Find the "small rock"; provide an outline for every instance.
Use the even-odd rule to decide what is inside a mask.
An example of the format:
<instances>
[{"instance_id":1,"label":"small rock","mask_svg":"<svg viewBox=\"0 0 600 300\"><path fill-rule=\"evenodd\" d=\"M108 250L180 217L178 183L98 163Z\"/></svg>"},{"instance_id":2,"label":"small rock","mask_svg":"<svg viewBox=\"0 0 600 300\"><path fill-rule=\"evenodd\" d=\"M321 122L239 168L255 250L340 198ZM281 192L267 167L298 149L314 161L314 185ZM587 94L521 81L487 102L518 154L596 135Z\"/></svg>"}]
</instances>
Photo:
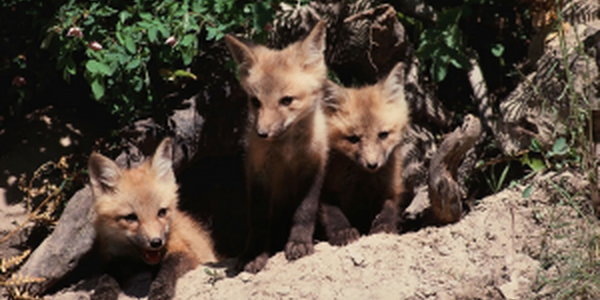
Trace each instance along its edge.
<instances>
[{"instance_id":1,"label":"small rock","mask_svg":"<svg viewBox=\"0 0 600 300\"><path fill-rule=\"evenodd\" d=\"M515 300L520 299L518 291L519 289L519 282L517 281L511 281L509 282L504 284L500 286L499 285L499 289L503 295L505 299L510 300Z\"/></svg>"},{"instance_id":2,"label":"small rock","mask_svg":"<svg viewBox=\"0 0 600 300\"><path fill-rule=\"evenodd\" d=\"M278 295L284 296L290 293L291 291L289 287L290 286L284 286L282 287L281 287L276 291Z\"/></svg>"},{"instance_id":3,"label":"small rock","mask_svg":"<svg viewBox=\"0 0 600 300\"><path fill-rule=\"evenodd\" d=\"M252 280L253 275L247 272L243 272L239 274L238 277L242 282L246 283Z\"/></svg>"},{"instance_id":4,"label":"small rock","mask_svg":"<svg viewBox=\"0 0 600 300\"><path fill-rule=\"evenodd\" d=\"M437 247L437 249L440 255L445 256L446 256L450 255L451 251L448 246L441 245Z\"/></svg>"}]
</instances>

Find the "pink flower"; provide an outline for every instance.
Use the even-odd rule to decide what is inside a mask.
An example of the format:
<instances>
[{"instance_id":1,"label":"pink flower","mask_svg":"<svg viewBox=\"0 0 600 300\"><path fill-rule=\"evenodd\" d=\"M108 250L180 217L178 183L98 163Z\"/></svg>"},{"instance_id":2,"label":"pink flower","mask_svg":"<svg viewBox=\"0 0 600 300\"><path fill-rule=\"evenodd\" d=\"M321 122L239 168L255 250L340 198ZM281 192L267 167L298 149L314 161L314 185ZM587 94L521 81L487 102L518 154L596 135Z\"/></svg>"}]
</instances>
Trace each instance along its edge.
<instances>
[{"instance_id":1,"label":"pink flower","mask_svg":"<svg viewBox=\"0 0 600 300\"><path fill-rule=\"evenodd\" d=\"M98 51L103 49L102 45L96 41L93 41L88 44L88 46L89 48L95 51Z\"/></svg>"},{"instance_id":2,"label":"pink flower","mask_svg":"<svg viewBox=\"0 0 600 300\"><path fill-rule=\"evenodd\" d=\"M26 79L23 77L18 75L14 77L12 81L12 85L16 87L22 87L26 85Z\"/></svg>"},{"instance_id":3,"label":"pink flower","mask_svg":"<svg viewBox=\"0 0 600 300\"><path fill-rule=\"evenodd\" d=\"M69 37L73 36L72 37L80 38L84 35L79 27L71 27L68 31L67 36Z\"/></svg>"},{"instance_id":4,"label":"pink flower","mask_svg":"<svg viewBox=\"0 0 600 300\"><path fill-rule=\"evenodd\" d=\"M172 47L174 47L177 43L177 39L173 36L171 36L166 39L165 44L170 45Z\"/></svg>"}]
</instances>

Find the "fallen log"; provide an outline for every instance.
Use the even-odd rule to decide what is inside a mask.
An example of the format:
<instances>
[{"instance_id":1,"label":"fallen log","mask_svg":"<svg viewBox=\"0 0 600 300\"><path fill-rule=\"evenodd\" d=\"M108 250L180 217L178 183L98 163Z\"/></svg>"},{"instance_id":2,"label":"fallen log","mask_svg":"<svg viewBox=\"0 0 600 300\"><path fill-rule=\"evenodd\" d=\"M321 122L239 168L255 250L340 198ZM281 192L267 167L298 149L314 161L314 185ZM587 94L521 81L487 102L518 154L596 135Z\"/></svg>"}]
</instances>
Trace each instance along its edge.
<instances>
[{"instance_id":1,"label":"fallen log","mask_svg":"<svg viewBox=\"0 0 600 300\"><path fill-rule=\"evenodd\" d=\"M481 133L481 121L472 115L467 115L462 126L456 129L445 137L436 153L431 161L429 169L429 175L428 192L431 203L431 207L434 219L439 223L443 224L452 223L460 220L462 213L462 206L463 192L457 180L457 171L464 154L475 145L479 138Z\"/></svg>"}]
</instances>

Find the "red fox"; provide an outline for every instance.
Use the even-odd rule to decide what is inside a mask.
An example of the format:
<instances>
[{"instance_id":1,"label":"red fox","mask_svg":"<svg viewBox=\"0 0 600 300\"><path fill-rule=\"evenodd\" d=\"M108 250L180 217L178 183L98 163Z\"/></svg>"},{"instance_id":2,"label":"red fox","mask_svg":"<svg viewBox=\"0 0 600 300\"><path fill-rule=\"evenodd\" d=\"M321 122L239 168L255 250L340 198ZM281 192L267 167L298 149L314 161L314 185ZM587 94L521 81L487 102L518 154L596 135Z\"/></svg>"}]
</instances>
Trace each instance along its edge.
<instances>
[{"instance_id":1,"label":"red fox","mask_svg":"<svg viewBox=\"0 0 600 300\"><path fill-rule=\"evenodd\" d=\"M244 270L255 273L264 267L270 255L283 248L287 259L294 260L313 252L313 236L318 207L318 200L323 181L328 149L326 123L322 105L327 70L324 60L326 25L320 21L305 38L281 50L275 50L259 45L252 45L241 41L230 35L225 35L225 40L238 66L239 80L249 99L249 121L245 135L246 151L245 161L248 192L250 232L246 249L240 260L245 264Z\"/></svg>"},{"instance_id":2,"label":"red fox","mask_svg":"<svg viewBox=\"0 0 600 300\"><path fill-rule=\"evenodd\" d=\"M397 232L397 227L403 189L402 176L402 160L400 146L403 135L409 123L409 112L404 93L404 64L398 63L387 77L374 85L357 88L343 88L331 83L329 87L330 95L325 101L331 151L320 206L319 216L329 243L336 245L344 245L357 239L360 233Z\"/></svg>"},{"instance_id":3,"label":"red fox","mask_svg":"<svg viewBox=\"0 0 600 300\"><path fill-rule=\"evenodd\" d=\"M176 280L188 271L200 264L217 261L210 235L199 224L177 208L178 202L178 188L172 168L172 143L168 138L163 140L152 157L137 168L129 169L120 169L114 161L98 153L93 153L89 160L89 169L90 181L94 198L94 208L97 216L94 224L101 253L108 267L116 265L118 275L123 272L121 263L132 264L158 265L158 272L150 287L148 299L170 299L174 296ZM104 276L93 294L92 299L116 299L120 291L119 286L111 276Z\"/></svg>"}]
</instances>

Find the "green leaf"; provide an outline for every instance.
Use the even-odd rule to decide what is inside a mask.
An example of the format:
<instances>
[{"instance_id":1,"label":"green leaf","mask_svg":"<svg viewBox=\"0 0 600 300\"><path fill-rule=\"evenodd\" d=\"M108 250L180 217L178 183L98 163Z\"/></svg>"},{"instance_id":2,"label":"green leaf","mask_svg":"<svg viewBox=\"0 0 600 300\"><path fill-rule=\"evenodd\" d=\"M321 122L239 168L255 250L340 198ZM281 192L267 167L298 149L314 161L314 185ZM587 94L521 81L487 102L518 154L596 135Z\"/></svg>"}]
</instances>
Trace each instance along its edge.
<instances>
[{"instance_id":1,"label":"green leaf","mask_svg":"<svg viewBox=\"0 0 600 300\"><path fill-rule=\"evenodd\" d=\"M534 159L528 159L526 163L532 170L536 172L544 169L545 167L545 165L542 159L536 158L532 158Z\"/></svg>"},{"instance_id":2,"label":"green leaf","mask_svg":"<svg viewBox=\"0 0 600 300\"><path fill-rule=\"evenodd\" d=\"M533 188L533 183L529 185L524 189L524 190L522 194L522 197L526 199L527 198L531 195Z\"/></svg>"},{"instance_id":3,"label":"green leaf","mask_svg":"<svg viewBox=\"0 0 600 300\"><path fill-rule=\"evenodd\" d=\"M511 165L507 164L504 169L497 183L496 191L499 191L502 187L506 178L507 175Z\"/></svg>"},{"instance_id":4,"label":"green leaf","mask_svg":"<svg viewBox=\"0 0 600 300\"><path fill-rule=\"evenodd\" d=\"M501 44L495 44L492 48L491 50L492 54L496 57L501 57L504 51L504 46Z\"/></svg>"},{"instance_id":5,"label":"green leaf","mask_svg":"<svg viewBox=\"0 0 600 300\"><path fill-rule=\"evenodd\" d=\"M82 25L86 26L90 26L90 25L94 24L95 20L95 18L91 15L89 15L85 18L84 19Z\"/></svg>"},{"instance_id":6,"label":"green leaf","mask_svg":"<svg viewBox=\"0 0 600 300\"><path fill-rule=\"evenodd\" d=\"M198 79L197 78L196 75L190 72L183 70L179 69L175 71L174 71L171 77L172 78L178 77L185 78L190 78L194 80Z\"/></svg>"},{"instance_id":7,"label":"green leaf","mask_svg":"<svg viewBox=\"0 0 600 300\"><path fill-rule=\"evenodd\" d=\"M196 36L192 34L187 34L189 35L185 35L179 44L184 47L194 46L196 41Z\"/></svg>"},{"instance_id":8,"label":"green leaf","mask_svg":"<svg viewBox=\"0 0 600 300\"><path fill-rule=\"evenodd\" d=\"M564 137L559 137L555 142L552 150L551 155L564 155L568 153L569 149L569 147Z\"/></svg>"},{"instance_id":9,"label":"green leaf","mask_svg":"<svg viewBox=\"0 0 600 300\"><path fill-rule=\"evenodd\" d=\"M461 46L462 42L462 33L459 28L458 25L455 24L451 26L443 33L444 40L447 46L452 49L457 49Z\"/></svg>"},{"instance_id":10,"label":"green leaf","mask_svg":"<svg viewBox=\"0 0 600 300\"><path fill-rule=\"evenodd\" d=\"M163 24L161 23L157 23L155 27L161 34L162 38L166 38L170 35L169 32L168 28Z\"/></svg>"},{"instance_id":11,"label":"green leaf","mask_svg":"<svg viewBox=\"0 0 600 300\"><path fill-rule=\"evenodd\" d=\"M214 39L217 33L217 29L215 27L207 26L206 27L207 34L206 36L206 40L209 41Z\"/></svg>"},{"instance_id":12,"label":"green leaf","mask_svg":"<svg viewBox=\"0 0 600 300\"><path fill-rule=\"evenodd\" d=\"M420 45L417 51L417 55L421 58L423 59L427 59L431 57L435 51L440 46L435 43L431 43L427 40L423 40Z\"/></svg>"},{"instance_id":13,"label":"green leaf","mask_svg":"<svg viewBox=\"0 0 600 300\"><path fill-rule=\"evenodd\" d=\"M436 82L440 82L444 80L447 74L447 68L448 70L447 63L443 62L441 58L437 57L438 58L434 58L432 64L431 69L431 73L433 77Z\"/></svg>"},{"instance_id":14,"label":"green leaf","mask_svg":"<svg viewBox=\"0 0 600 300\"><path fill-rule=\"evenodd\" d=\"M95 75L98 74L106 76L108 76L112 75L112 73L110 67L104 63L100 62L96 60L89 60L86 64L86 68L90 73Z\"/></svg>"},{"instance_id":15,"label":"green leaf","mask_svg":"<svg viewBox=\"0 0 600 300\"><path fill-rule=\"evenodd\" d=\"M541 153L542 151L542 146L538 139L535 138L531 140L531 144L529 148L534 152Z\"/></svg>"},{"instance_id":16,"label":"green leaf","mask_svg":"<svg viewBox=\"0 0 600 300\"><path fill-rule=\"evenodd\" d=\"M208 9L204 4L207 2L205 1L192 1L192 10L196 13L200 14L204 14Z\"/></svg>"},{"instance_id":17,"label":"green leaf","mask_svg":"<svg viewBox=\"0 0 600 300\"><path fill-rule=\"evenodd\" d=\"M69 74L71 75L75 75L76 73L76 65L74 61L70 55L69 57L65 58L64 67L64 71Z\"/></svg>"},{"instance_id":18,"label":"green leaf","mask_svg":"<svg viewBox=\"0 0 600 300\"><path fill-rule=\"evenodd\" d=\"M132 15L131 13L125 10L123 12L122 10L120 14L119 12L119 19L121 23L125 23Z\"/></svg>"},{"instance_id":19,"label":"green leaf","mask_svg":"<svg viewBox=\"0 0 600 300\"><path fill-rule=\"evenodd\" d=\"M139 58L135 58L131 60L130 60L128 64L126 66L126 70L131 70L135 69L139 67L141 63L141 60Z\"/></svg>"},{"instance_id":20,"label":"green leaf","mask_svg":"<svg viewBox=\"0 0 600 300\"><path fill-rule=\"evenodd\" d=\"M155 27L152 27L148 28L148 38L151 43L157 43L158 41L158 29Z\"/></svg>"},{"instance_id":21,"label":"green leaf","mask_svg":"<svg viewBox=\"0 0 600 300\"><path fill-rule=\"evenodd\" d=\"M192 48L187 48L182 51L182 59L185 66L190 65L194 57L194 49Z\"/></svg>"},{"instance_id":22,"label":"green leaf","mask_svg":"<svg viewBox=\"0 0 600 300\"><path fill-rule=\"evenodd\" d=\"M137 53L136 52L136 48L135 43L131 35L126 34L124 37L124 45L129 52L133 54Z\"/></svg>"},{"instance_id":23,"label":"green leaf","mask_svg":"<svg viewBox=\"0 0 600 300\"><path fill-rule=\"evenodd\" d=\"M152 14L147 12L143 12L139 14L139 15L142 20L151 21L152 19Z\"/></svg>"},{"instance_id":24,"label":"green leaf","mask_svg":"<svg viewBox=\"0 0 600 300\"><path fill-rule=\"evenodd\" d=\"M142 90L143 86L143 81L141 77L134 77L133 80L133 87L134 91L139 92Z\"/></svg>"},{"instance_id":25,"label":"green leaf","mask_svg":"<svg viewBox=\"0 0 600 300\"><path fill-rule=\"evenodd\" d=\"M104 95L105 91L104 82L103 82L101 77L96 77L92 80L91 85L91 87L94 97L96 100L100 100Z\"/></svg>"},{"instance_id":26,"label":"green leaf","mask_svg":"<svg viewBox=\"0 0 600 300\"><path fill-rule=\"evenodd\" d=\"M463 69L470 69L471 67L471 63L466 55L459 51L454 49L449 49L448 53L449 55L449 60L456 68Z\"/></svg>"},{"instance_id":27,"label":"green leaf","mask_svg":"<svg viewBox=\"0 0 600 300\"><path fill-rule=\"evenodd\" d=\"M89 9L96 15L102 17L108 17L113 15L119 11L106 5L99 5L97 9Z\"/></svg>"}]
</instances>

